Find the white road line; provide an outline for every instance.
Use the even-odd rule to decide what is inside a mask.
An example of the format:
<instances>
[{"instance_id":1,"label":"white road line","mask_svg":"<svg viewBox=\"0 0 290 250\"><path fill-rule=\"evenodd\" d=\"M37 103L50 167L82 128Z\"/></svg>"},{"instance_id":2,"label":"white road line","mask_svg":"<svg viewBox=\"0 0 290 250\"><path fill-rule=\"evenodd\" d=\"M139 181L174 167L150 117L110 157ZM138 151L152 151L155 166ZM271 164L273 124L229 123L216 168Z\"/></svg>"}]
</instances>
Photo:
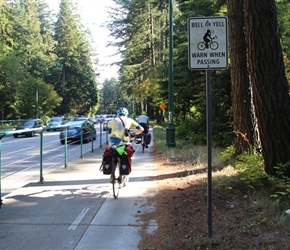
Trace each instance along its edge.
<instances>
[{"instance_id":1,"label":"white road line","mask_svg":"<svg viewBox=\"0 0 290 250\"><path fill-rule=\"evenodd\" d=\"M74 230L76 229L78 225L89 210L89 208L84 208L82 211L75 220L70 226L68 229L69 230Z\"/></svg>"},{"instance_id":2,"label":"white road line","mask_svg":"<svg viewBox=\"0 0 290 250\"><path fill-rule=\"evenodd\" d=\"M4 156L12 154L15 155L15 153L21 152L22 151L26 151L30 149L35 148L35 146L32 146L30 147L18 150L12 151L8 153L4 154L2 154L2 156L5 155Z\"/></svg>"},{"instance_id":3,"label":"white road line","mask_svg":"<svg viewBox=\"0 0 290 250\"><path fill-rule=\"evenodd\" d=\"M12 162L8 164L5 164L5 167L7 167L11 165L13 165L17 163L21 163L25 162L30 159L35 157L35 155L34 155L27 157L23 159ZM22 170L27 170L33 167L34 166L21 170L24 171Z\"/></svg>"}]
</instances>

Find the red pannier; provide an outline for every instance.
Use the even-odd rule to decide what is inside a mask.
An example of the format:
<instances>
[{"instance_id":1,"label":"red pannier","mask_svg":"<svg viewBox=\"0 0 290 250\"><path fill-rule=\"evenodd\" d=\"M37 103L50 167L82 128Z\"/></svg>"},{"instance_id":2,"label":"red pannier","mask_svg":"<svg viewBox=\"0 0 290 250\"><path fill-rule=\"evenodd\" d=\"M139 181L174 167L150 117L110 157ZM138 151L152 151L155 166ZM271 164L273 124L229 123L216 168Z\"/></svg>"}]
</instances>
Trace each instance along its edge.
<instances>
[{"instance_id":1,"label":"red pannier","mask_svg":"<svg viewBox=\"0 0 290 250\"><path fill-rule=\"evenodd\" d=\"M100 167L100 171L101 171L106 175L110 175L112 171L113 161L113 154L110 152L109 147L106 147L104 151L102 163Z\"/></svg>"},{"instance_id":2,"label":"red pannier","mask_svg":"<svg viewBox=\"0 0 290 250\"><path fill-rule=\"evenodd\" d=\"M135 151L131 145L130 144L126 145L126 146L125 150L127 154L122 154L120 157L120 174L123 175L129 175L131 172L131 167L132 163L131 162L131 158L133 155Z\"/></svg>"}]
</instances>

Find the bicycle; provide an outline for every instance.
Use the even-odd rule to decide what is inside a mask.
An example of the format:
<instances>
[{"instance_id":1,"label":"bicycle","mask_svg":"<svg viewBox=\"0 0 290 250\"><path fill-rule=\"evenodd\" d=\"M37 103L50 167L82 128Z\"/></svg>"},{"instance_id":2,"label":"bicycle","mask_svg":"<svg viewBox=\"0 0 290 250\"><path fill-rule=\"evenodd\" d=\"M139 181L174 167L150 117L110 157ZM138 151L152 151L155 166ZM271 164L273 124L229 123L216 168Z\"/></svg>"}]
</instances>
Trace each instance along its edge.
<instances>
[{"instance_id":1,"label":"bicycle","mask_svg":"<svg viewBox=\"0 0 290 250\"><path fill-rule=\"evenodd\" d=\"M146 138L146 134L144 133L142 133L136 136L135 137L135 143L137 144L141 144L142 148L142 153L144 153L145 148L147 148Z\"/></svg>"},{"instance_id":2,"label":"bicycle","mask_svg":"<svg viewBox=\"0 0 290 250\"><path fill-rule=\"evenodd\" d=\"M206 50L204 49L209 48L213 50L219 49L218 48L219 46L217 42L216 41L212 41L216 38L212 38L209 42L207 47L206 44L203 40L203 42L199 42L197 45L198 49L201 50Z\"/></svg>"},{"instance_id":3,"label":"bicycle","mask_svg":"<svg viewBox=\"0 0 290 250\"><path fill-rule=\"evenodd\" d=\"M113 155L112 171L110 177L110 182L112 183L113 191L113 195L115 199L117 199L119 195L119 191L121 188L122 187L126 186L127 179L127 175L121 175L120 170L121 165L120 156L116 149L117 147L118 146L114 144L110 147L110 151Z\"/></svg>"}]
</instances>

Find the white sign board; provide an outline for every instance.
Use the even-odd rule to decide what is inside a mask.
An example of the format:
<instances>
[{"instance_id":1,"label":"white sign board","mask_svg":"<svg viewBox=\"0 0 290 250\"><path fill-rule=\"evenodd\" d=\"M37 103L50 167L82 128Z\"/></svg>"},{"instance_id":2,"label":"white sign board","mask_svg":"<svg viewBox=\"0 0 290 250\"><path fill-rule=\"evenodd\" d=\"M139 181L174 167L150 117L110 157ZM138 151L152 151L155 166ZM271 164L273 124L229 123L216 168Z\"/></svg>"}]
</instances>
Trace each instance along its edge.
<instances>
[{"instance_id":1,"label":"white sign board","mask_svg":"<svg viewBox=\"0 0 290 250\"><path fill-rule=\"evenodd\" d=\"M188 40L189 48L189 69L224 69L228 67L228 34L227 30L228 28L227 21L227 17L205 17L197 18L199 17L189 18L188 23L188 34L189 42Z\"/></svg>"}]
</instances>

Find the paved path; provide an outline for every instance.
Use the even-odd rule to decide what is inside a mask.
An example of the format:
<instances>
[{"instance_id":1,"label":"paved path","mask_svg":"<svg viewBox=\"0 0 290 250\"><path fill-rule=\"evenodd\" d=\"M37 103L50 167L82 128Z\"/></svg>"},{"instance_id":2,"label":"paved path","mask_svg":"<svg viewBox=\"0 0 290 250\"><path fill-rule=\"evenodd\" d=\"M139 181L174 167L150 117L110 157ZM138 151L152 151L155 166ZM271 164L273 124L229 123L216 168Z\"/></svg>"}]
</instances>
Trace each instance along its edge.
<instances>
[{"instance_id":1,"label":"paved path","mask_svg":"<svg viewBox=\"0 0 290 250\"><path fill-rule=\"evenodd\" d=\"M138 145L133 145L136 151L133 157L133 168L127 187L121 189L118 200L113 198L112 191L112 186L109 182L109 176L103 175L99 170L102 157L103 149L95 149L93 153L87 153L83 158L68 164L68 169L60 168L44 176L44 183L40 184L37 180L32 180L29 184L2 198L4 206L0 210L0 249L22 250L71 249L109 249L127 250L132 249L138 249L138 244L141 238L140 231L143 223L137 216L155 208L147 205L146 197L151 194L145 191L149 188L155 186L154 182L146 181L144 177L149 176L154 166L150 152L151 146L144 154ZM148 226L148 230L153 231L157 225L153 222Z\"/></svg>"}]
</instances>

